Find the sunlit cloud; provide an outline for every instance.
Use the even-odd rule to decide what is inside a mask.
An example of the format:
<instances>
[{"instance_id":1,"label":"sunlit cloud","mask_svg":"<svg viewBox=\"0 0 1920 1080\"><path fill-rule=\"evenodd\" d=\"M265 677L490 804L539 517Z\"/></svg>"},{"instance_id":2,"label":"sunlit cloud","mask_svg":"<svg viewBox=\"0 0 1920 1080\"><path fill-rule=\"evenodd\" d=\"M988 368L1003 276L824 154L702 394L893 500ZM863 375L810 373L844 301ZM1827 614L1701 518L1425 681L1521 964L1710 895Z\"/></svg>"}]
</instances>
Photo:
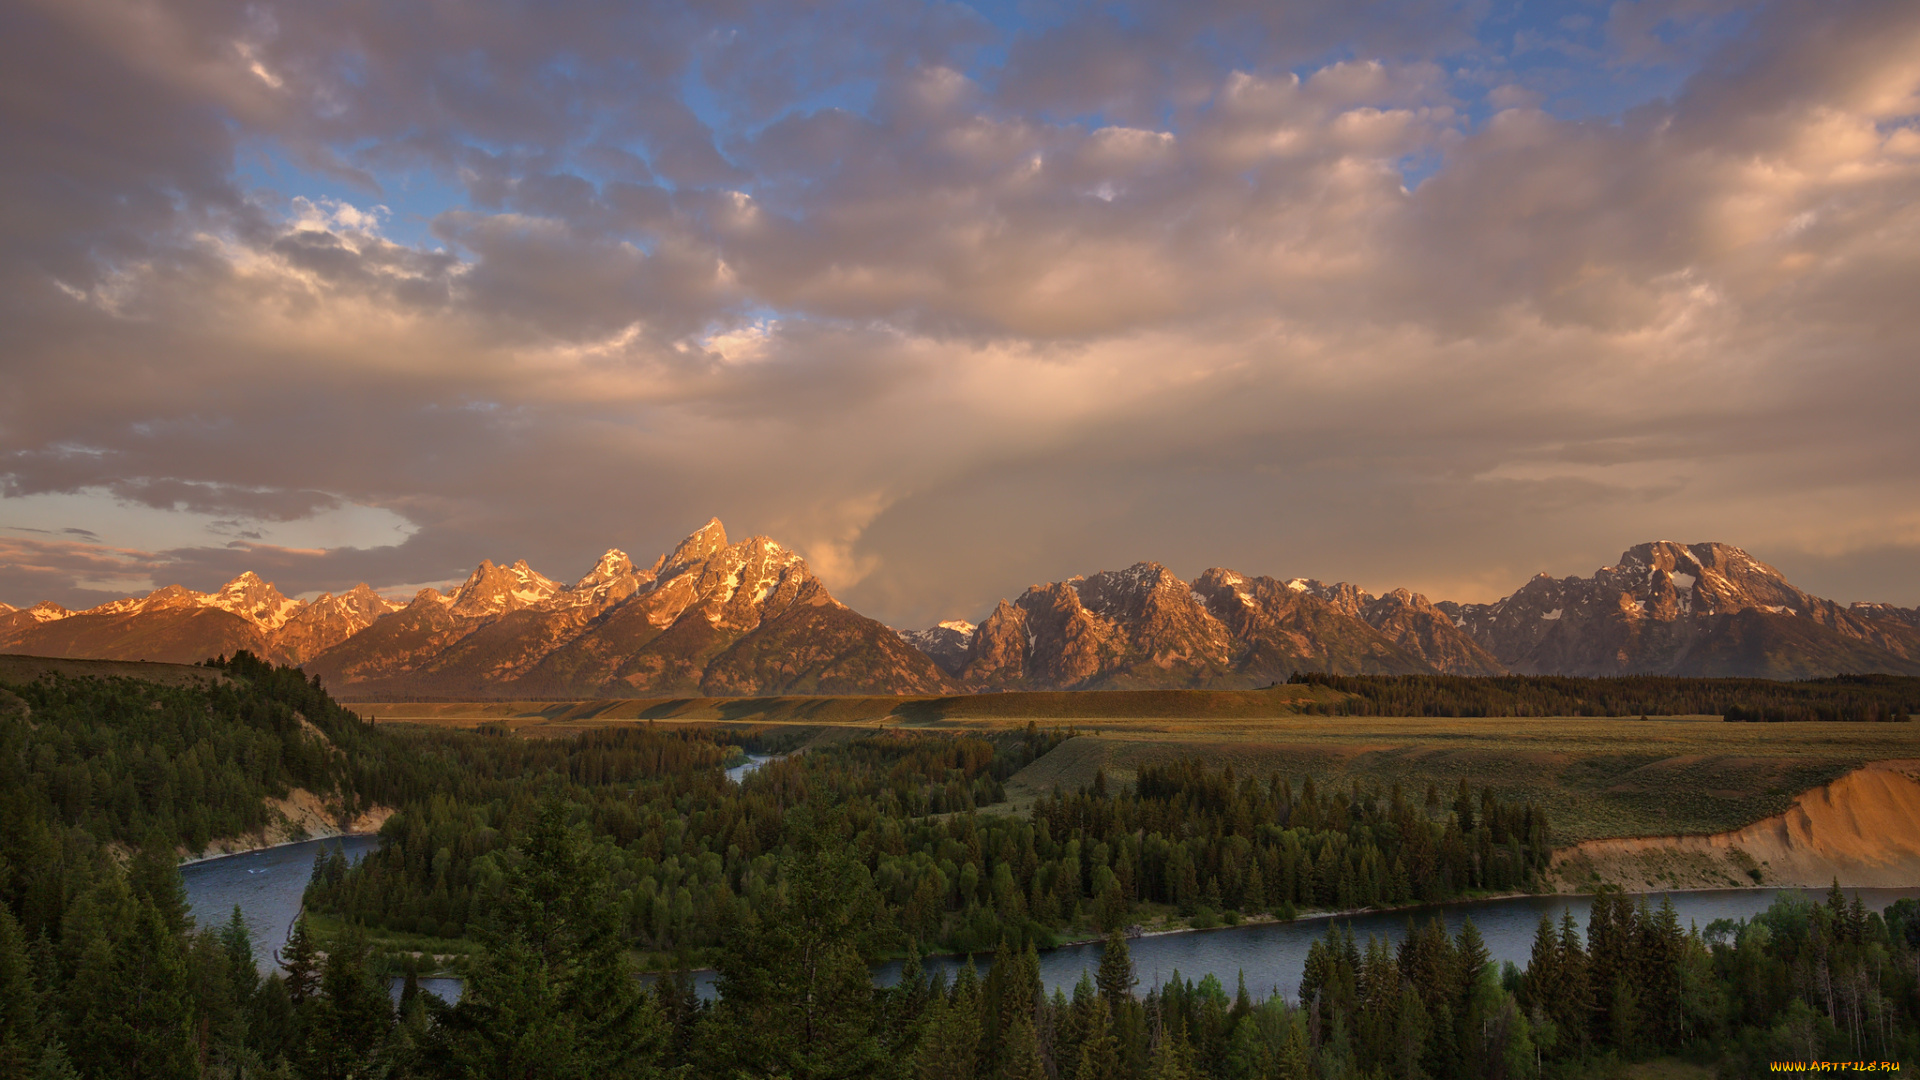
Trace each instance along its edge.
<instances>
[{"instance_id":1,"label":"sunlit cloud","mask_svg":"<svg viewBox=\"0 0 1920 1080\"><path fill-rule=\"evenodd\" d=\"M1514 29L1459 5L1164 5L1127 24L1085 11L1036 28L956 5L906 6L880 21L859 5L505 13L259 5L250 12L106 1L35 8L0 50L0 81L35 89L5 98L0 231L0 524L16 529L0 600L87 599L116 584L276 571L286 592L448 581L485 556L576 577L607 547L659 551L709 516L795 545L847 603L901 625L977 616L1029 583L1155 558L1188 575L1212 565L1489 600L1539 570L1582 573L1655 536L1739 543L1837 598L1920 602L1920 490L1913 282L1920 277L1920 12L1882 4L1624 4ZM287 163L270 191L243 177L243 146Z\"/></svg>"}]
</instances>

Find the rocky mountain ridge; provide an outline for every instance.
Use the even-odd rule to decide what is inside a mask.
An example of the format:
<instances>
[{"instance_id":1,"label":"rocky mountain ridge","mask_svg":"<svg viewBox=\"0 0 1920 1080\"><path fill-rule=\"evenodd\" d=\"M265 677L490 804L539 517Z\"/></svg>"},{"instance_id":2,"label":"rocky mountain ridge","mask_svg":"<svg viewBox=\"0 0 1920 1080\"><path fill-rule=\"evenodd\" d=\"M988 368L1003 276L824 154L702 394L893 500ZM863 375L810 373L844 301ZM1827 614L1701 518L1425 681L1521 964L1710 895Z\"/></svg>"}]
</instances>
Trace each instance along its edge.
<instances>
[{"instance_id":1,"label":"rocky mountain ridge","mask_svg":"<svg viewBox=\"0 0 1920 1080\"><path fill-rule=\"evenodd\" d=\"M337 597L326 593L310 602L288 598L250 570L208 594L173 584L141 597L121 599L79 612L48 602L0 616L0 648L16 652L60 657L190 663L243 649L278 662L300 664L352 636L399 606L378 596L365 584Z\"/></svg>"},{"instance_id":2,"label":"rocky mountain ridge","mask_svg":"<svg viewBox=\"0 0 1920 1080\"><path fill-rule=\"evenodd\" d=\"M716 518L644 568L614 548L571 585L545 576L526 564L485 561L449 592L425 588L403 605L362 586L306 601L291 599L250 571L208 594L173 585L76 613L49 602L21 610L0 604L0 651L87 658L187 662L243 648L318 673L335 691L364 700L401 696L590 696L973 692L1022 689L1229 688L1266 685L1299 671L1394 674L1742 675L1793 678L1856 672L1920 673L1920 610L1881 604L1840 605L1805 592L1742 550L1718 543L1637 545L1589 578L1538 576L1491 605L1436 601L1402 588L1376 596L1349 583L1251 576L1213 567L1189 582L1153 561L1030 587L974 623L953 619L923 630L893 631L836 601L798 554L763 536L732 543Z\"/></svg>"},{"instance_id":3,"label":"rocky mountain ridge","mask_svg":"<svg viewBox=\"0 0 1920 1080\"><path fill-rule=\"evenodd\" d=\"M1035 689L1226 688L1268 685L1302 669L1388 674L1433 673L1492 674L1504 669L1424 597L1402 590L1378 599L1351 586L1247 576L1213 567L1189 584L1158 563L1143 562L1129 568L1030 587L1016 600L1002 602L969 634L963 621L902 635L927 652L964 687L971 690Z\"/></svg>"},{"instance_id":4,"label":"rocky mountain ridge","mask_svg":"<svg viewBox=\"0 0 1920 1080\"><path fill-rule=\"evenodd\" d=\"M1797 589L1777 570L1726 544L1659 541L1629 548L1615 565L1598 569L1591 578L1537 576L1508 597L1491 604L1442 604L1437 606L1512 671L1525 674L1608 675L1653 674L1803 678L1854 672L1920 673L1920 613L1885 605L1841 605Z\"/></svg>"}]
</instances>

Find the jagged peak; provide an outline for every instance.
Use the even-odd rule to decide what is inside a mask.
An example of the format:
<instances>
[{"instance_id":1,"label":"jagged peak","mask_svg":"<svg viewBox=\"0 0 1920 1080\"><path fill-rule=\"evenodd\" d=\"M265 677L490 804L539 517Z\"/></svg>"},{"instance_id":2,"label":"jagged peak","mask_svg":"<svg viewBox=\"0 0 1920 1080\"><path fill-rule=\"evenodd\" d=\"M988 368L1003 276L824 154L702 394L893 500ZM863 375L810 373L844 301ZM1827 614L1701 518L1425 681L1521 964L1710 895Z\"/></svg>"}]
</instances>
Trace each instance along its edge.
<instances>
[{"instance_id":1,"label":"jagged peak","mask_svg":"<svg viewBox=\"0 0 1920 1080\"><path fill-rule=\"evenodd\" d=\"M937 623L937 628L951 630L966 635L972 635L977 628L975 624L964 620L943 620Z\"/></svg>"},{"instance_id":2,"label":"jagged peak","mask_svg":"<svg viewBox=\"0 0 1920 1080\"><path fill-rule=\"evenodd\" d=\"M685 538L666 559L666 567L682 566L706 560L729 546L724 526L718 518L714 517Z\"/></svg>"},{"instance_id":3,"label":"jagged peak","mask_svg":"<svg viewBox=\"0 0 1920 1080\"><path fill-rule=\"evenodd\" d=\"M507 566L497 565L484 558L476 569L454 594L454 612L464 616L478 616L500 614L540 603L560 591L560 584L533 570L523 558Z\"/></svg>"},{"instance_id":4,"label":"jagged peak","mask_svg":"<svg viewBox=\"0 0 1920 1080\"><path fill-rule=\"evenodd\" d=\"M270 582L265 581L252 570L247 570L201 600L205 605L227 611L269 631L278 629L307 605L303 602L287 598Z\"/></svg>"},{"instance_id":5,"label":"jagged peak","mask_svg":"<svg viewBox=\"0 0 1920 1080\"><path fill-rule=\"evenodd\" d=\"M569 588L573 591L590 591L603 588L611 583L634 576L638 573L630 557L623 551L617 548L611 548L600 557L593 567Z\"/></svg>"}]
</instances>

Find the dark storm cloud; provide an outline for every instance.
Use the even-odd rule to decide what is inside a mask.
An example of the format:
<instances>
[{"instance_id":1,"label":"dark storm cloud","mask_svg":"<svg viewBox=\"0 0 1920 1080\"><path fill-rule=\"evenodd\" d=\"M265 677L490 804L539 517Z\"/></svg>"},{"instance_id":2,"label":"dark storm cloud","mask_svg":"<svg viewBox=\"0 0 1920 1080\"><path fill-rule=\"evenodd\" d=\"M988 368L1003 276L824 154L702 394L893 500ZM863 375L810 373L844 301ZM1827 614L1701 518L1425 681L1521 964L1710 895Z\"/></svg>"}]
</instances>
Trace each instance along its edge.
<instances>
[{"instance_id":1,"label":"dark storm cloud","mask_svg":"<svg viewBox=\"0 0 1920 1080\"><path fill-rule=\"evenodd\" d=\"M979 614L1028 583L1148 558L1490 598L1539 570L1582 573L1655 536L1740 543L1843 599L1920 601L1915 346L1920 320L1903 287L1920 278L1920 12L1896 3L1734 5L1686 0L1585 7L1542 29L1467 4L1167 4L1131 14L1065 5L1013 25L944 4L180 4L82 0L18 4L0 19L0 357L0 514L73 492L140 513L198 516L204 547L103 532L40 540L67 521L6 519L0 599L78 601L144 574L206 588L251 567L290 593L455 578L484 556L575 578L610 544L646 561L709 516L797 545L852 605L905 625ZM1539 103L1677 62L1693 65L1673 89L1594 119L1544 110ZM283 531L368 508L394 522L307 544ZM268 195L241 166L262 154L289 164Z\"/></svg>"}]
</instances>

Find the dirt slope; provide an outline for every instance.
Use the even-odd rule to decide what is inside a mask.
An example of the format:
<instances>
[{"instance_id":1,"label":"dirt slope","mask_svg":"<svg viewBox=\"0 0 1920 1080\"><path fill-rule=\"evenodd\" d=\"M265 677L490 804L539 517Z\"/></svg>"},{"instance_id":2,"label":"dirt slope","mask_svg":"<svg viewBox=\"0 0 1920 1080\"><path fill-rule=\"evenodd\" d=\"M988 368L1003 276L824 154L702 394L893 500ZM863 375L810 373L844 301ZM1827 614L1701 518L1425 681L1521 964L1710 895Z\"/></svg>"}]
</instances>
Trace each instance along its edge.
<instances>
[{"instance_id":1,"label":"dirt slope","mask_svg":"<svg viewBox=\"0 0 1920 1080\"><path fill-rule=\"evenodd\" d=\"M1665 888L1702 888L1762 885L1822 887L1837 878L1844 887L1920 887L1920 759L1876 761L1797 797L1790 810L1734 831L1702 836L1639 837L1588 841L1556 853L1552 871L1561 890L1581 890L1605 880L1632 891Z\"/></svg>"}]
</instances>

